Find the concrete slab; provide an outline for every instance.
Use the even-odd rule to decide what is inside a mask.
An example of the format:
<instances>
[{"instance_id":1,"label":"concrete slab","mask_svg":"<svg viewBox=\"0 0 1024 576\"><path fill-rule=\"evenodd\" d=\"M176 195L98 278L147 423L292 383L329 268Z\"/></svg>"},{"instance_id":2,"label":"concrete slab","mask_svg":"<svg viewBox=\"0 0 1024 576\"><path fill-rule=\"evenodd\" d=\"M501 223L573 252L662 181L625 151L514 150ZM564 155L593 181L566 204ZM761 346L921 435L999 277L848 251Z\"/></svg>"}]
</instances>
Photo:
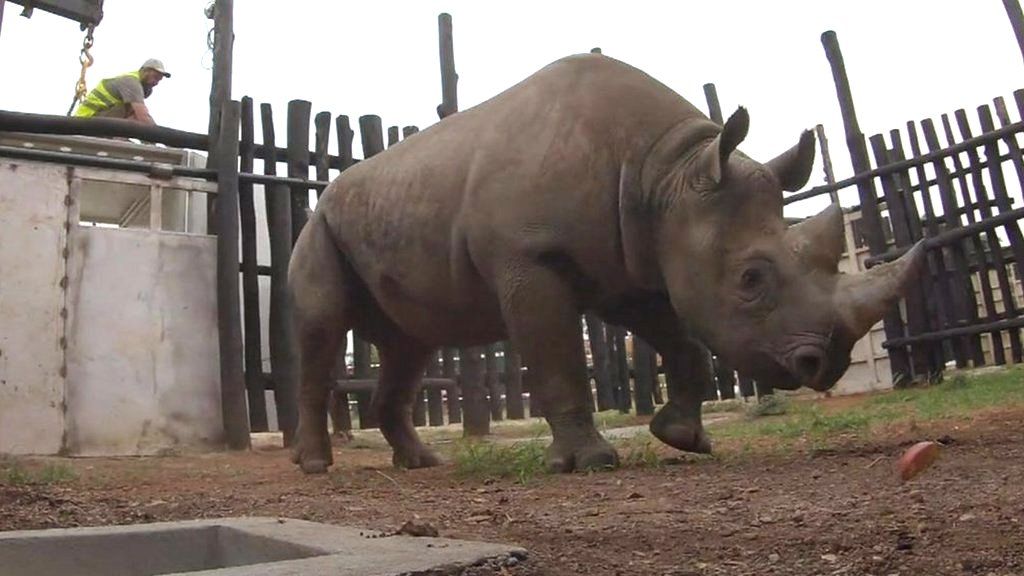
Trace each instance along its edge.
<instances>
[{"instance_id":1,"label":"concrete slab","mask_svg":"<svg viewBox=\"0 0 1024 576\"><path fill-rule=\"evenodd\" d=\"M6 532L0 534L0 576L147 576L164 575L195 576L295 576L301 575L346 576L398 576L429 573L433 576L455 575L468 567L489 563L500 567L511 558L522 559L526 553L523 549L506 545L428 537L388 536L373 531L287 519L253 517L161 523L125 526Z\"/></svg>"}]
</instances>

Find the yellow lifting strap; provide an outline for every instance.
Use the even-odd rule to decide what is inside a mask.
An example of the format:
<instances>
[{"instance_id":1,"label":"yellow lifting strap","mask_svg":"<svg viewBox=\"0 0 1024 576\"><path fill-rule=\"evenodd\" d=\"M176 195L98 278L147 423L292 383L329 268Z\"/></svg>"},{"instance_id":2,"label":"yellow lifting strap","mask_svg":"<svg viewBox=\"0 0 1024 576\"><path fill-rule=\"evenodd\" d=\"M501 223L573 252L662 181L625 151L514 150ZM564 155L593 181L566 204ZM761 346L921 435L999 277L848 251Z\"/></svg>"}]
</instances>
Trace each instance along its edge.
<instances>
[{"instance_id":1,"label":"yellow lifting strap","mask_svg":"<svg viewBox=\"0 0 1024 576\"><path fill-rule=\"evenodd\" d=\"M94 40L93 36L94 26L89 26L81 49L79 58L81 66L80 76L75 85L75 93L71 104L66 115L70 117L77 104L84 100L88 93L86 81L86 74L89 67L93 65L94 59L89 50L93 47Z\"/></svg>"}]
</instances>

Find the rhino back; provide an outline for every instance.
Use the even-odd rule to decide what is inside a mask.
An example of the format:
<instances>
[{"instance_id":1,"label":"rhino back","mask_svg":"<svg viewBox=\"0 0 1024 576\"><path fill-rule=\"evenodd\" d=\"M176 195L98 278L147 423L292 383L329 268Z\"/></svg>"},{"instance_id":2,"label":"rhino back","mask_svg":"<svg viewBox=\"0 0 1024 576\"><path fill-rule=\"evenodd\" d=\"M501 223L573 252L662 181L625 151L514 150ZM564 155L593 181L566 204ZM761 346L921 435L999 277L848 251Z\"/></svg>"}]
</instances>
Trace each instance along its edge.
<instances>
[{"instance_id":1,"label":"rhino back","mask_svg":"<svg viewBox=\"0 0 1024 576\"><path fill-rule=\"evenodd\" d=\"M393 320L407 313L401 300L417 299L421 306L475 313L489 323L499 312L494 294L510 259L554 256L570 263L602 290L619 290L625 275L618 232L619 180L624 164L638 165L657 138L679 122L705 118L698 110L668 88L635 68L601 55L582 55L561 59L486 102L448 118L347 171L328 188L319 206L349 261Z\"/></svg>"}]
</instances>

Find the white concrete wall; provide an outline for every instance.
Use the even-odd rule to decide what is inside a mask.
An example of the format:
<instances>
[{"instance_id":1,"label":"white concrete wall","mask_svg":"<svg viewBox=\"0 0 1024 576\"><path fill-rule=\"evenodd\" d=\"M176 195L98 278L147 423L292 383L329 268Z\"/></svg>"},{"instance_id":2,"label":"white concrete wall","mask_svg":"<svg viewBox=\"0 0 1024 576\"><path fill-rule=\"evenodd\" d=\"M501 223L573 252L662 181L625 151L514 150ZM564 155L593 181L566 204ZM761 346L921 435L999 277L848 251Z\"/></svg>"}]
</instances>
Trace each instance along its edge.
<instances>
[{"instance_id":1,"label":"white concrete wall","mask_svg":"<svg viewBox=\"0 0 1024 576\"><path fill-rule=\"evenodd\" d=\"M65 265L62 253L65 242L64 226L68 217L64 200L68 190L65 168L57 166L18 162L0 161L0 453L21 454L54 454L61 449L64 426L64 380L61 374L63 359L61 344L63 321L60 314L64 304L64 292L61 286Z\"/></svg>"},{"instance_id":2,"label":"white concrete wall","mask_svg":"<svg viewBox=\"0 0 1024 576\"><path fill-rule=\"evenodd\" d=\"M216 307L216 239L208 236L133 229L78 226L81 192L85 185L102 188L103 181L148 180L143 176L22 161L0 162L0 453L27 454L131 455L220 446L222 438ZM202 188L183 181L152 181L154 186Z\"/></svg>"},{"instance_id":3,"label":"white concrete wall","mask_svg":"<svg viewBox=\"0 0 1024 576\"><path fill-rule=\"evenodd\" d=\"M170 449L220 444L223 432L220 397L215 288L216 242L213 237L158 233L137 230L72 227L69 272L67 449L79 455L150 454Z\"/></svg>"}]
</instances>

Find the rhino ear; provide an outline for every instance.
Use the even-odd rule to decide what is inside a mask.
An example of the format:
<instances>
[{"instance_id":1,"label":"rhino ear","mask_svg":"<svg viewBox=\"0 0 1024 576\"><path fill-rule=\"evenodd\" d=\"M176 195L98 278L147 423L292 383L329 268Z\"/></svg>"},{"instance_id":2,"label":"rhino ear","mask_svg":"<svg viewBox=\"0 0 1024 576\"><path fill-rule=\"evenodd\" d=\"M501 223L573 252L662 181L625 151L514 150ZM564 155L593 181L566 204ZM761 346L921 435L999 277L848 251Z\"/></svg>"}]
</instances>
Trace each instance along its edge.
<instances>
[{"instance_id":1,"label":"rhino ear","mask_svg":"<svg viewBox=\"0 0 1024 576\"><path fill-rule=\"evenodd\" d=\"M807 130L802 133L798 144L766 164L778 179L783 190L793 192L797 191L807 183L814 163L816 141L813 132Z\"/></svg>"},{"instance_id":2,"label":"rhino ear","mask_svg":"<svg viewBox=\"0 0 1024 576\"><path fill-rule=\"evenodd\" d=\"M701 153L698 163L698 172L700 180L710 188L721 184L729 156L733 153L746 136L749 128L749 115L745 108L739 107L729 118L725 123L720 134Z\"/></svg>"}]
</instances>

